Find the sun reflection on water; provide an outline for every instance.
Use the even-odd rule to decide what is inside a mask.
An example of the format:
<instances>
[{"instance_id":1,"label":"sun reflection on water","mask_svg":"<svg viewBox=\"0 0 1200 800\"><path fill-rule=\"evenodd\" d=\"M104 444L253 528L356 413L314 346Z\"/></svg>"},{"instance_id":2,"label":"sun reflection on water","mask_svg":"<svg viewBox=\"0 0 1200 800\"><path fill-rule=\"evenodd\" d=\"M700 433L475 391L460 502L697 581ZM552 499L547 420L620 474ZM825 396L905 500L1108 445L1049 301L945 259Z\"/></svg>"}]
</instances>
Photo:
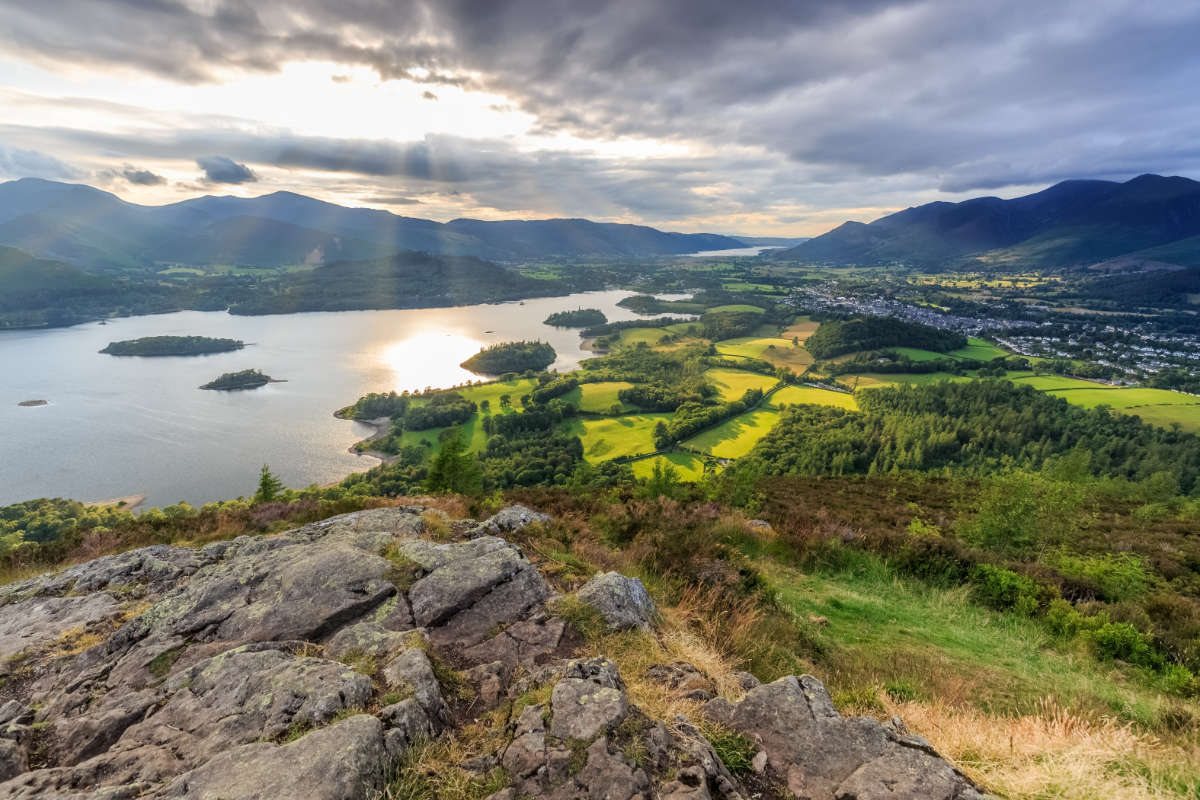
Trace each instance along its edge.
<instances>
[{"instance_id":1,"label":"sun reflection on water","mask_svg":"<svg viewBox=\"0 0 1200 800\"><path fill-rule=\"evenodd\" d=\"M475 380L480 377L459 366L461 362L477 352L488 343L466 335L438 330L426 330L403 339L387 346L382 355L383 361L393 374L392 381L395 391L411 391L423 389L428 386L447 386Z\"/></svg>"}]
</instances>

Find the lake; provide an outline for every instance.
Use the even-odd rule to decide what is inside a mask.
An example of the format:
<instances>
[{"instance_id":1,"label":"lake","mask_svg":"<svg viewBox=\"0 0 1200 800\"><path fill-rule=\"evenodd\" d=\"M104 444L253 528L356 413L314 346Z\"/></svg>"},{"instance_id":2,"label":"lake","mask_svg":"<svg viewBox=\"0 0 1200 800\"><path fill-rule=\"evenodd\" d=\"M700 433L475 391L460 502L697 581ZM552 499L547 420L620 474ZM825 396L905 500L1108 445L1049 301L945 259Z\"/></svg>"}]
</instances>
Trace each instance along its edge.
<instances>
[{"instance_id":1,"label":"lake","mask_svg":"<svg viewBox=\"0 0 1200 800\"><path fill-rule=\"evenodd\" d=\"M600 308L612 321L641 318L615 304L629 291L603 291L506 303L435 309L333 312L246 317L219 312L188 312L125 318L58 329L0 332L0 505L40 497L68 497L88 502L145 493L147 506L164 506L183 500L195 504L252 494L264 462L290 487L329 483L378 464L377 459L348 452L349 446L374 432L368 425L335 419L331 414L366 393L446 387L481 378L457 365L485 345L522 338L549 341L559 356L552 368L570 371L586 356L577 329L552 328L541 323L551 312L582 307ZM111 341L149 336L190 334L241 339L248 345L240 351L202 356L146 358L105 356L97 352ZM223 373L251 368L286 381L245 392L200 391L197 387ZM47 406L19 407L18 402L45 399Z\"/></svg>"},{"instance_id":2,"label":"lake","mask_svg":"<svg viewBox=\"0 0 1200 800\"><path fill-rule=\"evenodd\" d=\"M736 257L758 256L765 252L777 249L781 249L781 246L755 246L751 247L735 248L717 250L699 251L694 253L686 254L688 257L699 258Z\"/></svg>"}]
</instances>

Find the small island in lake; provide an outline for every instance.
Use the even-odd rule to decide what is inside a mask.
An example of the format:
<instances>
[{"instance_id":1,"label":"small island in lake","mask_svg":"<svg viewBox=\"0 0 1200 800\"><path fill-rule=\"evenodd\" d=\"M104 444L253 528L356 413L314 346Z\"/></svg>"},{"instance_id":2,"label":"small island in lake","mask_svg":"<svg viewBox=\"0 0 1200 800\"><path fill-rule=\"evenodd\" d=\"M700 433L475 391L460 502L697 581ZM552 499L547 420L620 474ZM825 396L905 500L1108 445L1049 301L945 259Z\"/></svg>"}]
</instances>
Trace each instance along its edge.
<instances>
[{"instance_id":1,"label":"small island in lake","mask_svg":"<svg viewBox=\"0 0 1200 800\"><path fill-rule=\"evenodd\" d=\"M549 344L538 341L516 341L496 344L483 349L472 357L461 363L462 367L478 374L498 375L510 372L524 372L530 370L541 370L553 363L556 357L556 352Z\"/></svg>"},{"instance_id":2,"label":"small island in lake","mask_svg":"<svg viewBox=\"0 0 1200 800\"><path fill-rule=\"evenodd\" d=\"M245 343L239 340L198 336L152 336L129 340L112 342L99 352L105 354L120 356L175 356L198 355L234 351L244 348Z\"/></svg>"},{"instance_id":3,"label":"small island in lake","mask_svg":"<svg viewBox=\"0 0 1200 800\"><path fill-rule=\"evenodd\" d=\"M44 406L48 404L48 400L40 399L28 400L18 402L18 406L23 407L33 407Z\"/></svg>"},{"instance_id":4,"label":"small island in lake","mask_svg":"<svg viewBox=\"0 0 1200 800\"><path fill-rule=\"evenodd\" d=\"M226 373L214 380L199 387L200 389L209 390L232 391L258 388L272 382L284 382L271 378L255 368L232 373Z\"/></svg>"},{"instance_id":5,"label":"small island in lake","mask_svg":"<svg viewBox=\"0 0 1200 800\"><path fill-rule=\"evenodd\" d=\"M607 323L607 318L603 312L598 309L589 308L563 311L552 314L544 320L544 324L559 327L578 327L583 328Z\"/></svg>"}]
</instances>

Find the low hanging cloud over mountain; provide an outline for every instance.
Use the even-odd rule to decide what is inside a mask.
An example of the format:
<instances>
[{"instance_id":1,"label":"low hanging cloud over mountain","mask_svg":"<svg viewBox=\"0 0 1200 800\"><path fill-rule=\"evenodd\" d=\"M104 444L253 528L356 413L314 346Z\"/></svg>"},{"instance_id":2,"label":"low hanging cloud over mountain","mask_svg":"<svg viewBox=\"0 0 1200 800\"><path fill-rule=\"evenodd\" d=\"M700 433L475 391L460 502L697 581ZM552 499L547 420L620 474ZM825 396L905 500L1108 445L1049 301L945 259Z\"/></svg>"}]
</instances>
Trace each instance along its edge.
<instances>
[{"instance_id":1,"label":"low hanging cloud over mountain","mask_svg":"<svg viewBox=\"0 0 1200 800\"><path fill-rule=\"evenodd\" d=\"M239 184L257 181L257 176L245 164L240 164L225 156L205 156L196 159L197 166L201 168L204 174L203 180L208 183L227 184Z\"/></svg>"},{"instance_id":2,"label":"low hanging cloud over mountain","mask_svg":"<svg viewBox=\"0 0 1200 800\"><path fill-rule=\"evenodd\" d=\"M578 1L405 0L214 2L194 0L63 0L52 8L26 0L8 0L0 33L0 86L23 89L5 63L32 64L52 75L84 67L98 74L135 72L158 86L178 86L179 100L163 89L142 104L135 92L122 100L143 110L99 133L147 139L146 149L119 158L195 160L218 152L230 163L203 169L208 182L245 183L256 173L260 184L357 196L418 195L432 207L477 212L564 213L557 196L499 199L482 176L505 174L522 186L543 186L570 175L570 205L586 215L663 223L817 232L840 215L866 218L899 205L984 192L1012 194L1066 177L1126 177L1146 171L1200 176L1200 123L1192 97L1200 79L1200 6L1188 1L1077 0L963 4L954 0L855 0L836 4L759 0ZM352 93L412 84L411 106L364 108L361 134L335 136L294 119L306 96L275 102L306 65L321 71L320 85ZM21 148L51 154L67 163L94 162L100 150L59 150L64 116L28 124L19 113L6 120ZM143 130L145 120L195 98L216 100L174 137L194 144L192 152L163 151L159 129ZM227 112L219 97L255 91L264 99ZM422 115L443 111L448 121L417 131ZM511 119L517 132L498 137L492 128ZM454 149L430 147L438 135L448 135ZM459 113L479 96L480 113ZM76 89L64 77L60 100ZM147 41L172 42L172 47L145 47Z\"/></svg>"}]
</instances>

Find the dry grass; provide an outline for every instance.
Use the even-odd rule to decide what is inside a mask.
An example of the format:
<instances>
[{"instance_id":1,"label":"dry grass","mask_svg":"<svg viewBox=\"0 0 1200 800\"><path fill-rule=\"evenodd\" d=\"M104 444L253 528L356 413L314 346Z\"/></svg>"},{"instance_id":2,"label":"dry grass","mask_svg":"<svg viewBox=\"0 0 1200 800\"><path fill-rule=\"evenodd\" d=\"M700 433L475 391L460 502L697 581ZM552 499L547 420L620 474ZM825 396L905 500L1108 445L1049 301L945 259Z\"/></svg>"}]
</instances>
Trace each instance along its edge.
<instances>
[{"instance_id":1,"label":"dry grass","mask_svg":"<svg viewBox=\"0 0 1200 800\"><path fill-rule=\"evenodd\" d=\"M886 714L899 716L912 731L930 740L935 748L988 790L1015 800L1057 798L1064 800L1156 800L1200 797L1200 744L1169 744L1110 719L1098 721L1078 716L1050 702L1045 703L1040 713L1012 717L989 715L967 706L953 706L943 700L895 702L883 691L877 697Z\"/></svg>"}]
</instances>

